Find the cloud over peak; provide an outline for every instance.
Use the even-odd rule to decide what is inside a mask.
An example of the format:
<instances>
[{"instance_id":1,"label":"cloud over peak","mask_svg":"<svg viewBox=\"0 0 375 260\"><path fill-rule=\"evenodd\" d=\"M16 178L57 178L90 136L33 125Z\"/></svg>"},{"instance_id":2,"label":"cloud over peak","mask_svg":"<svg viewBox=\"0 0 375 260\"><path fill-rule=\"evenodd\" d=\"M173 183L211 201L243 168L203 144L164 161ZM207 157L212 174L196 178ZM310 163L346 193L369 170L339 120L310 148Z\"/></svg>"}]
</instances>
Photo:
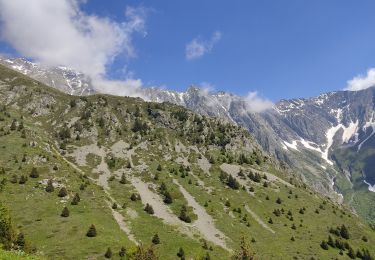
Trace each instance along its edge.
<instances>
[{"instance_id":1,"label":"cloud over peak","mask_svg":"<svg viewBox=\"0 0 375 260\"><path fill-rule=\"evenodd\" d=\"M345 90L354 91L356 91L368 88L374 86L375 86L375 68L372 68L368 70L366 75L359 75L348 81Z\"/></svg>"},{"instance_id":2,"label":"cloud over peak","mask_svg":"<svg viewBox=\"0 0 375 260\"><path fill-rule=\"evenodd\" d=\"M259 113L272 108L274 106L273 102L265 98L260 97L256 91L254 92L249 92L246 97L244 97L246 103L246 107L248 111L248 112Z\"/></svg>"},{"instance_id":3,"label":"cloud over peak","mask_svg":"<svg viewBox=\"0 0 375 260\"><path fill-rule=\"evenodd\" d=\"M124 22L118 22L105 17L87 14L80 10L80 4L85 2L81 0L60 0L56 1L46 0L11 0L0 0L1 39L8 42L19 54L33 59L48 66L54 66L65 65L84 73L93 79L93 83L99 80L102 84L107 73L106 67L110 65L117 56L121 54L128 58L137 56L132 42L133 33L145 33L145 10L141 8L128 7L124 12Z\"/></svg>"},{"instance_id":4,"label":"cloud over peak","mask_svg":"<svg viewBox=\"0 0 375 260\"><path fill-rule=\"evenodd\" d=\"M204 40L200 38L196 38L191 41L187 44L186 43L185 52L185 56L187 60L192 60L200 58L206 54L212 51L213 48L216 44L221 39L222 35L223 34L219 31L215 31L209 40Z\"/></svg>"}]
</instances>

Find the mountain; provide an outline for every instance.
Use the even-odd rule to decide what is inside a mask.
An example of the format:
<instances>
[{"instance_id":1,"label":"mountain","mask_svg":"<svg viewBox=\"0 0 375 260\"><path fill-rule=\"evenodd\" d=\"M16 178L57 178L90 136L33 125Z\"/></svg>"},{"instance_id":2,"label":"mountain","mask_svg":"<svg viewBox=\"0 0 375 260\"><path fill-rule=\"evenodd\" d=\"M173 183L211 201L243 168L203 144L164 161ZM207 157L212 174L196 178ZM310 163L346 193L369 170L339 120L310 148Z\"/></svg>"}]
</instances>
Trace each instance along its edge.
<instances>
[{"instance_id":1,"label":"mountain","mask_svg":"<svg viewBox=\"0 0 375 260\"><path fill-rule=\"evenodd\" d=\"M222 92L214 93L208 93L192 86L184 93L179 93L154 89L147 90L151 100L158 101L162 100L182 105L201 114L224 118L229 122L233 122L248 129L262 147L266 151L291 167L302 177L304 181L323 193L334 197L340 201L344 201L354 208L369 221L375 221L375 172L372 166L374 162L374 128L375 124L374 111L375 87L359 91L341 91L326 93L314 98L283 100L275 104L274 108L260 113L253 113L249 110L245 99L231 94Z\"/></svg>"},{"instance_id":2,"label":"mountain","mask_svg":"<svg viewBox=\"0 0 375 260\"><path fill-rule=\"evenodd\" d=\"M245 129L220 119L204 116L170 103L145 102L141 99L98 94L87 96L68 95L0 65L0 228L1 232L0 243L4 248L33 254L44 259L101 259L105 256L120 259L120 253L131 259L175 259L178 253L179 259L228 259L231 255L243 260L242 255L252 252L260 259L327 259L356 254L363 259L373 259L375 231L348 208L316 192L266 154Z\"/></svg>"},{"instance_id":3,"label":"mountain","mask_svg":"<svg viewBox=\"0 0 375 260\"><path fill-rule=\"evenodd\" d=\"M254 113L249 110L248 101L242 97L223 92L210 92L200 88L192 86L184 92L172 91L153 87L142 89L147 100L157 102L168 102L182 106L202 115L221 118L229 122L246 128L266 152L284 163L300 176L304 181L316 190L333 198L338 201L344 201L370 222L375 221L375 171L373 171L372 147L374 147L373 134L375 123L373 116L374 108L374 88L358 91L340 91L322 94L317 97L286 100L282 100L276 103L273 109L267 110L260 113ZM2 59L0 62L50 86L55 87L67 93L81 95L96 92L88 79L85 84L76 84L73 93L68 86L71 79L58 68L44 69L40 66L23 59L14 59L8 60ZM64 80L57 81L53 84L45 77L38 77L34 75L55 74ZM86 78L81 74L66 68L73 75L82 75L78 78ZM37 72L29 73L29 67L34 67Z\"/></svg>"},{"instance_id":4,"label":"mountain","mask_svg":"<svg viewBox=\"0 0 375 260\"><path fill-rule=\"evenodd\" d=\"M26 75L47 85L55 88L72 95L87 95L95 93L89 78L83 74L76 71L70 68L64 66L54 67L48 67L40 65L41 64L34 63L22 58L8 59L4 58L0 58L0 64L20 72L25 75Z\"/></svg>"}]
</instances>

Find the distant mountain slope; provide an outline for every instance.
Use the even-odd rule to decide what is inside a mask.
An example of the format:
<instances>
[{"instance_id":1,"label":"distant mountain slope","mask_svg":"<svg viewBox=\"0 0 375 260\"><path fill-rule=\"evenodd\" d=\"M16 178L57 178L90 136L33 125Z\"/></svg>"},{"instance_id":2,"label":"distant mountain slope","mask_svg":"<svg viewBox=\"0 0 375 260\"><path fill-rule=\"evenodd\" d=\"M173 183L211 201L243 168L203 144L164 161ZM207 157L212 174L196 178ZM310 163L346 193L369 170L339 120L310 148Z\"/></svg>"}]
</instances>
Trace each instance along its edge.
<instances>
[{"instance_id":1,"label":"distant mountain slope","mask_svg":"<svg viewBox=\"0 0 375 260\"><path fill-rule=\"evenodd\" d=\"M242 97L223 92L209 92L196 87L189 87L186 92L179 92L156 88L144 88L144 95L149 100L159 102L168 102L186 107L200 114L221 118L229 122L245 127L255 138L264 150L289 166L304 179L304 181L322 193L347 202L355 208L370 221L374 221L375 209L375 172L371 166L373 161L367 148L373 147L375 120L373 116L374 110L374 88L354 92L346 91L340 91L323 94L317 97L285 100L276 103L274 108L260 113L252 113L248 108L247 101ZM96 92L88 80L81 84L76 84L73 91L67 86L70 79L61 69L56 68L50 69L51 72L59 74L59 78L65 78L59 85L54 85L45 77L39 78L34 75L45 75L45 70L35 73L28 72L30 66L36 67L25 60L15 59L1 62L5 65L70 94L87 94ZM368 154L365 160L360 161L365 165L356 178L357 185L353 185L352 174L352 168L344 168L335 154L339 151L345 151L346 147L356 152L350 157L354 160L361 157L363 153ZM364 207L359 205L361 201L371 201L366 211L362 211ZM348 195L347 184L351 187L352 192ZM73 75L81 75L77 78L85 78L81 74L72 72ZM345 183L345 189L341 186ZM358 193L359 197L354 199Z\"/></svg>"},{"instance_id":2,"label":"distant mountain slope","mask_svg":"<svg viewBox=\"0 0 375 260\"><path fill-rule=\"evenodd\" d=\"M142 253L157 254L160 259L176 259L177 253L187 259L195 258L227 259L240 249L240 241L244 238L259 259L286 259L291 258L314 259L329 259L346 255L354 253L374 255L375 232L349 209L339 205L307 187L296 177L282 170L280 166L266 155L246 130L218 119L201 116L182 107L167 103L149 103L140 99L102 95L82 97L67 95L0 65L0 201L8 207L17 232L22 232L27 243L17 243L18 247L52 259L71 259L102 258L106 252L112 252L115 259L121 252L131 259L141 259Z\"/></svg>"}]
</instances>

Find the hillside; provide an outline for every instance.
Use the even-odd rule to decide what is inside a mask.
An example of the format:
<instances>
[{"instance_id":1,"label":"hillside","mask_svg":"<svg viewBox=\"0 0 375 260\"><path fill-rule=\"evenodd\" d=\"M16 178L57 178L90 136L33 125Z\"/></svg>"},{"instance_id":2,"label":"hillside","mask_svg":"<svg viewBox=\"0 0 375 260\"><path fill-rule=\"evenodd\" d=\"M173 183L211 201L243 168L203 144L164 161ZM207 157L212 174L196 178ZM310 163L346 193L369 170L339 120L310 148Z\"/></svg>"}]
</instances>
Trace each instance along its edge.
<instances>
[{"instance_id":1,"label":"hillside","mask_svg":"<svg viewBox=\"0 0 375 260\"><path fill-rule=\"evenodd\" d=\"M110 247L113 259L119 259L119 252L135 259L141 259L140 254L153 252L161 259L191 258L198 259L227 259L238 252L243 237L259 259L346 259L353 253L365 259L366 252L375 256L375 249L371 246L375 240L375 231L348 209L315 192L300 181L298 177L286 172L258 146L246 130L217 119L199 115L171 103L149 103L139 99L101 95L81 97L67 95L0 65L0 170L1 186L0 201L9 211L15 230L8 247L15 245L31 253L53 259L102 259ZM22 232L27 243L20 243L13 237ZM327 245L329 236L334 241Z\"/></svg>"}]
</instances>

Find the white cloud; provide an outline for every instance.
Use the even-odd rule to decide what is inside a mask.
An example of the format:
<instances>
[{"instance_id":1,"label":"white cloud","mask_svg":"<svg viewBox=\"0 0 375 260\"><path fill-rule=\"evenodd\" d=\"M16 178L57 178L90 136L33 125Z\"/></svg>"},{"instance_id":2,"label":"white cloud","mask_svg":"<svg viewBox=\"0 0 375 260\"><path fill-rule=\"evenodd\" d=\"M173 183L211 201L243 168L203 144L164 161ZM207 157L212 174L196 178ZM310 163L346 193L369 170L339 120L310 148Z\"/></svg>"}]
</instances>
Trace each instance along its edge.
<instances>
[{"instance_id":1,"label":"white cloud","mask_svg":"<svg viewBox=\"0 0 375 260\"><path fill-rule=\"evenodd\" d=\"M214 32L210 40L206 41L199 38L194 39L186 45L185 50L185 56L187 60L192 60L197 59L201 57L207 53L211 52L211 51L216 43L221 39L222 35L220 31L215 31L217 32Z\"/></svg>"},{"instance_id":2,"label":"white cloud","mask_svg":"<svg viewBox=\"0 0 375 260\"><path fill-rule=\"evenodd\" d=\"M367 71L367 75L359 75L348 81L345 90L356 91L368 88L374 86L375 86L375 68L372 68Z\"/></svg>"},{"instance_id":3,"label":"white cloud","mask_svg":"<svg viewBox=\"0 0 375 260\"><path fill-rule=\"evenodd\" d=\"M249 112L259 113L272 108L274 104L273 103L273 102L267 99L260 97L259 97L257 92L249 92L247 96L244 98L246 102L246 107Z\"/></svg>"},{"instance_id":4,"label":"white cloud","mask_svg":"<svg viewBox=\"0 0 375 260\"><path fill-rule=\"evenodd\" d=\"M115 86L118 82L107 87L110 81L105 80L106 72L106 67L110 65L117 56L121 54L126 58L136 57L136 53L132 41L133 34L137 32L145 34L145 9L129 7L125 10L124 22L117 22L105 17L100 17L96 15L87 14L80 10L80 5L86 2L81 0L0 0L1 39L7 41L20 54L48 66L66 65L82 72L92 78L94 82L106 83L102 85L95 85L98 89L117 94ZM134 84L127 84L133 80L124 80L123 88L132 88Z\"/></svg>"}]
</instances>

